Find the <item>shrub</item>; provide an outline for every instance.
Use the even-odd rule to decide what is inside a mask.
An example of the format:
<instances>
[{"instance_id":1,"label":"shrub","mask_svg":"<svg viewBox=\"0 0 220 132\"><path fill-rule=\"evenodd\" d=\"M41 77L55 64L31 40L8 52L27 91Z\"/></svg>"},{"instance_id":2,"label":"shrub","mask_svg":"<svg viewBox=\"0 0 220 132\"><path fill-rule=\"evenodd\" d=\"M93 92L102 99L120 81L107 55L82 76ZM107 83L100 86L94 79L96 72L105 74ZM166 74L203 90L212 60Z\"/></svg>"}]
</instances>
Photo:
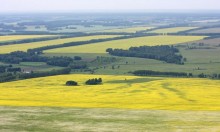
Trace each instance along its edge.
<instances>
[{"instance_id":1,"label":"shrub","mask_svg":"<svg viewBox=\"0 0 220 132\"><path fill-rule=\"evenodd\" d=\"M66 86L77 86L79 84L77 82L73 81L67 81L66 84Z\"/></svg>"},{"instance_id":2,"label":"shrub","mask_svg":"<svg viewBox=\"0 0 220 132\"><path fill-rule=\"evenodd\" d=\"M102 83L102 78L96 79L98 78L93 78L95 79L90 79L85 82L87 86L88 85L97 85Z\"/></svg>"}]
</instances>

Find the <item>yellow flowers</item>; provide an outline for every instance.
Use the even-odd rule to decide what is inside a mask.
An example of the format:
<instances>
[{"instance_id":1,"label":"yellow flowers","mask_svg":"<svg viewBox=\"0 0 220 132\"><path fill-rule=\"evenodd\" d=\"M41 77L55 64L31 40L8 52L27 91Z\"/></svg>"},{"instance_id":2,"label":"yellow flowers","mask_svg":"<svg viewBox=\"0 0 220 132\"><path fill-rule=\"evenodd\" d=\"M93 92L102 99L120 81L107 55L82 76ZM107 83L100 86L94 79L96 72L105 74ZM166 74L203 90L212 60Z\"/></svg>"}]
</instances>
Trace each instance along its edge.
<instances>
[{"instance_id":1,"label":"yellow flowers","mask_svg":"<svg viewBox=\"0 0 220 132\"><path fill-rule=\"evenodd\" d=\"M137 109L185 110L220 110L220 81L218 80L201 79L183 78L171 78L149 77L122 76L104 75L87 75L73 74L71 75L65 75L41 78L25 80L0 84L0 105L9 106L41 106L64 107L98 108L114 108ZM100 76L103 80L103 85L88 86L83 83L90 78L99 78ZM78 82L80 86L72 86L74 87L65 86L66 80L73 80Z\"/></svg>"},{"instance_id":2,"label":"yellow flowers","mask_svg":"<svg viewBox=\"0 0 220 132\"><path fill-rule=\"evenodd\" d=\"M107 48L118 48L127 49L133 46L141 46L146 45L150 46L159 45L168 45L182 43L186 42L199 40L205 38L202 36L151 36L147 37L142 37L127 39L111 41L99 43L90 44L86 45L77 46L61 48L54 49L45 51L47 53L107 53L105 52Z\"/></svg>"},{"instance_id":3,"label":"yellow flowers","mask_svg":"<svg viewBox=\"0 0 220 132\"><path fill-rule=\"evenodd\" d=\"M19 40L26 39L37 38L50 37L54 35L10 35L8 36L0 36L0 42L8 41Z\"/></svg>"},{"instance_id":4,"label":"yellow flowers","mask_svg":"<svg viewBox=\"0 0 220 132\"><path fill-rule=\"evenodd\" d=\"M59 39L40 42L27 43L15 45L11 45L1 46L0 50L0 54L13 52L14 51L27 51L27 49L29 49L45 46L52 45L56 45L70 42L85 41L95 39L100 39L109 38L118 37L115 35L98 35L94 36L78 37L71 38Z\"/></svg>"}]
</instances>

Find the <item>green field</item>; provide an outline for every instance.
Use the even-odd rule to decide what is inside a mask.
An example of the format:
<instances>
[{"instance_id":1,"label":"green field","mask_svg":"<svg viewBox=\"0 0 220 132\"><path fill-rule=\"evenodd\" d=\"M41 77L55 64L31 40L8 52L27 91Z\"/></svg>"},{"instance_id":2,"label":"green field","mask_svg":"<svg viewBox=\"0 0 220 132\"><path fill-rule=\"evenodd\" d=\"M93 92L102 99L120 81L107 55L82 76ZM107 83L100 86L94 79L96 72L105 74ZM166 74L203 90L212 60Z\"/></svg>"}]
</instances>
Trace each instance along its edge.
<instances>
[{"instance_id":1,"label":"green field","mask_svg":"<svg viewBox=\"0 0 220 132\"><path fill-rule=\"evenodd\" d=\"M215 111L170 111L148 110L135 110L113 109L91 109L69 108L59 108L37 107L0 107L0 131L15 131L19 132L28 131L45 131L49 132L62 131L68 132L73 131L124 131L128 132L141 131L172 132L176 131L205 132L216 132L220 131L220 113Z\"/></svg>"},{"instance_id":2,"label":"green field","mask_svg":"<svg viewBox=\"0 0 220 132\"><path fill-rule=\"evenodd\" d=\"M109 48L119 48L126 49L132 46L141 46L146 45L150 46L159 45L172 45L174 44L187 42L199 40L205 38L202 36L152 36L148 37L141 37L128 39L111 41L99 43L90 44L86 45L69 47L63 48L59 48L45 51L45 53L105 53L106 49Z\"/></svg>"},{"instance_id":3,"label":"green field","mask_svg":"<svg viewBox=\"0 0 220 132\"><path fill-rule=\"evenodd\" d=\"M91 40L94 39L98 39L109 38L116 37L116 35L96 35L98 36L93 36L79 37L69 38L53 40L46 41L40 42L27 43L21 44L10 45L2 46L0 48L0 54L9 53L15 51L27 51L29 49L45 46L52 45L56 45L70 42L85 41Z\"/></svg>"},{"instance_id":4,"label":"green field","mask_svg":"<svg viewBox=\"0 0 220 132\"><path fill-rule=\"evenodd\" d=\"M171 33L177 33L181 31L185 31L197 28L198 27L176 27L172 28L164 28L151 31L151 33L164 33L162 34Z\"/></svg>"}]
</instances>

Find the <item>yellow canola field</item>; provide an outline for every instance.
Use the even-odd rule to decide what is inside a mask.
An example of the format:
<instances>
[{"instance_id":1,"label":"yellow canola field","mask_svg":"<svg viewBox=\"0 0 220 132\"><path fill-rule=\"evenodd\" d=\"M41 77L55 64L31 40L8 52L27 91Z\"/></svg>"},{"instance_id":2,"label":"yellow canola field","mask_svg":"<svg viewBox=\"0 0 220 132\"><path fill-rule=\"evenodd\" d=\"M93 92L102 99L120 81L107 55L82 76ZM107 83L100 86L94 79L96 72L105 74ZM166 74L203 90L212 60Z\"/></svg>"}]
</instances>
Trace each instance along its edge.
<instances>
[{"instance_id":1,"label":"yellow canola field","mask_svg":"<svg viewBox=\"0 0 220 132\"><path fill-rule=\"evenodd\" d=\"M137 27L123 28L114 29L106 30L102 31L105 32L123 32L130 33L134 33L138 31L141 31L151 29L155 27L146 27L142 26L144 27Z\"/></svg>"},{"instance_id":2,"label":"yellow canola field","mask_svg":"<svg viewBox=\"0 0 220 132\"><path fill-rule=\"evenodd\" d=\"M105 52L107 48L115 48L128 49L129 47L136 46L141 46L146 45L150 46L161 45L170 45L187 42L199 40L204 38L204 36L151 36L147 37L142 37L127 39L110 41L106 42L97 43L84 45L76 46L61 48L46 50L45 53L107 53Z\"/></svg>"},{"instance_id":3,"label":"yellow canola field","mask_svg":"<svg viewBox=\"0 0 220 132\"><path fill-rule=\"evenodd\" d=\"M81 41L86 41L94 39L100 39L109 38L118 37L115 35L98 35L94 36L78 37L70 38L60 39L45 41L29 43L19 44L12 45L0 46L0 54L9 53L15 51L27 51L29 49L37 48L39 47L52 45L56 45L65 43Z\"/></svg>"},{"instance_id":4,"label":"yellow canola field","mask_svg":"<svg viewBox=\"0 0 220 132\"><path fill-rule=\"evenodd\" d=\"M159 29L151 31L151 33L177 33L183 31L192 30L190 29L195 29L198 27L174 27L172 28L167 28Z\"/></svg>"},{"instance_id":5,"label":"yellow canola field","mask_svg":"<svg viewBox=\"0 0 220 132\"><path fill-rule=\"evenodd\" d=\"M25 39L38 38L50 37L54 35L9 35L7 36L0 36L0 42L8 41L19 40Z\"/></svg>"},{"instance_id":6,"label":"yellow canola field","mask_svg":"<svg viewBox=\"0 0 220 132\"><path fill-rule=\"evenodd\" d=\"M201 79L183 78L171 78L149 77L124 76L104 75L89 75L74 74L70 75L63 75L33 79L4 83L0 84L0 106L34 106L57 107L69 107L92 108L120 108L129 109L176 110L220 110L220 81L218 80ZM85 81L92 78L99 78L100 76L104 82L102 85L88 86L84 84ZM79 86L65 86L65 82L69 80L74 80L79 82Z\"/></svg>"}]
</instances>

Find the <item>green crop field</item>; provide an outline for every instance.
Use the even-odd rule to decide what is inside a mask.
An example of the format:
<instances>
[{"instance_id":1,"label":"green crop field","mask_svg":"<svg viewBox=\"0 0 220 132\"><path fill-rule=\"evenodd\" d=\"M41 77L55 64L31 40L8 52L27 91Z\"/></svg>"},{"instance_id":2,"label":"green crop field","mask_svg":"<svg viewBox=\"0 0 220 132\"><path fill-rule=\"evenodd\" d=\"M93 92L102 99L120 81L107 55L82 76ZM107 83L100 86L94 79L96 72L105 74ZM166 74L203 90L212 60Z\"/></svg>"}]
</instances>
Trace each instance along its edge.
<instances>
[{"instance_id":1,"label":"green crop field","mask_svg":"<svg viewBox=\"0 0 220 132\"><path fill-rule=\"evenodd\" d=\"M198 27L176 27L172 28L167 28L159 29L151 31L153 33L177 33L181 31L185 31L197 28Z\"/></svg>"},{"instance_id":2,"label":"green crop field","mask_svg":"<svg viewBox=\"0 0 220 132\"><path fill-rule=\"evenodd\" d=\"M0 131L36 131L40 132L45 131L50 132L54 132L87 131L113 131L132 132L136 131L169 132L183 131L198 132L218 132L220 129L220 113L216 111L172 111L150 110L136 110L114 109L98 109L66 108L60 108L38 107L0 107Z\"/></svg>"},{"instance_id":3,"label":"green crop field","mask_svg":"<svg viewBox=\"0 0 220 132\"><path fill-rule=\"evenodd\" d=\"M119 48L126 49L132 46L140 46L147 45L151 46L156 45L172 45L174 44L188 42L202 39L205 37L201 36L152 36L148 37L141 37L128 39L111 41L107 42L97 43L79 46L68 47L64 48L59 48L45 51L45 53L105 53L106 49L109 48Z\"/></svg>"},{"instance_id":4,"label":"green crop field","mask_svg":"<svg viewBox=\"0 0 220 132\"><path fill-rule=\"evenodd\" d=\"M9 53L15 51L27 51L29 49L45 46L52 45L62 44L64 43L80 41L85 41L94 39L98 39L109 38L116 37L116 35L96 35L98 36L93 36L79 37L69 38L53 40L46 41L40 42L27 43L21 44L10 45L2 46L0 48L0 54Z\"/></svg>"}]
</instances>

